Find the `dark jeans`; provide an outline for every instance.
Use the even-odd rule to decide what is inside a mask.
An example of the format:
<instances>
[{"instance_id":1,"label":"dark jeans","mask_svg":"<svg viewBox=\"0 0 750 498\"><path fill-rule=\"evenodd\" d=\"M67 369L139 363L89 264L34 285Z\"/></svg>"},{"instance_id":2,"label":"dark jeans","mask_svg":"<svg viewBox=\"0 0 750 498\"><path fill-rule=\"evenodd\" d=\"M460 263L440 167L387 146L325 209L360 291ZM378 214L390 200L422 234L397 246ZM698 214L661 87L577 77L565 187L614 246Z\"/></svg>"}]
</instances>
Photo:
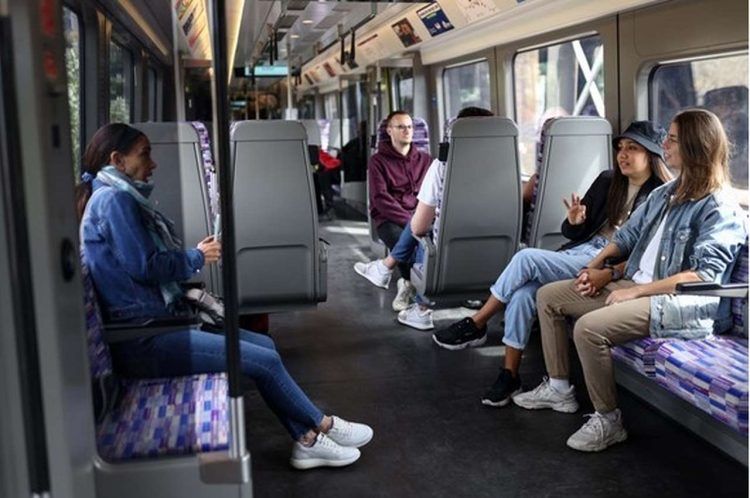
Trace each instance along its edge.
<instances>
[{"instance_id":1,"label":"dark jeans","mask_svg":"<svg viewBox=\"0 0 750 498\"><path fill-rule=\"evenodd\" d=\"M404 228L405 227L388 221L377 227L377 233L380 238L391 251L398 241ZM402 278L406 280L410 280L410 266L409 262L399 262L398 267Z\"/></svg>"},{"instance_id":2,"label":"dark jeans","mask_svg":"<svg viewBox=\"0 0 750 498\"><path fill-rule=\"evenodd\" d=\"M117 372L134 377L174 377L194 374L223 372L226 368L225 336L198 330L186 330L111 345ZM271 338L263 335L240 329L241 372L255 381L260 393L268 405L295 440L321 423L324 415L309 399L287 372Z\"/></svg>"}]
</instances>

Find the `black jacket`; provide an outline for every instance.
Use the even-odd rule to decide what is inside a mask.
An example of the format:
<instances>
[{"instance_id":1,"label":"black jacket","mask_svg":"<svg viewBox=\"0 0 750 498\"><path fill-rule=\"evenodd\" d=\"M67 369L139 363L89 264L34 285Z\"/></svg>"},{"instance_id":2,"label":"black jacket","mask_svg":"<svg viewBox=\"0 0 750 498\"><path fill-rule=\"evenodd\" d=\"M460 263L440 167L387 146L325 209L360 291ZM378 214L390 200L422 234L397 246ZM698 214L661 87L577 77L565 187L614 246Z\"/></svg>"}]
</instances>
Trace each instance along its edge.
<instances>
[{"instance_id":1,"label":"black jacket","mask_svg":"<svg viewBox=\"0 0 750 498\"><path fill-rule=\"evenodd\" d=\"M581 202L586 206L586 218L583 224L577 225L572 225L565 219L562 224L561 231L564 236L570 240L559 249L561 250L571 248L590 240L603 226L607 221L607 205L609 188L614 174L612 170L608 170L601 173L590 186ZM657 176L652 175L641 187L636 195L631 213L647 198L650 192L664 183Z\"/></svg>"}]
</instances>

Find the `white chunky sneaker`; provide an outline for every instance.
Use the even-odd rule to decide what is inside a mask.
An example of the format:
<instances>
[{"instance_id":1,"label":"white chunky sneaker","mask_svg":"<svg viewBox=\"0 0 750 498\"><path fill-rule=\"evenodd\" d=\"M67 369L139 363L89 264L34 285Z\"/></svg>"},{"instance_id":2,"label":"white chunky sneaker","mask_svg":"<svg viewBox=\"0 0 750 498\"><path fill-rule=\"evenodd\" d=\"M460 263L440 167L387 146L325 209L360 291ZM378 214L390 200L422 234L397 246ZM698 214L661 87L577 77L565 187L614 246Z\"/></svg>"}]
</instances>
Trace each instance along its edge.
<instances>
[{"instance_id":1,"label":"white chunky sneaker","mask_svg":"<svg viewBox=\"0 0 750 498\"><path fill-rule=\"evenodd\" d=\"M627 433L623 426L621 413L619 409L615 409L613 418L601 414L597 412L585 416L590 418L584 425L567 440L567 446L573 449L586 452L596 452L601 451L614 444L627 440Z\"/></svg>"},{"instance_id":2,"label":"white chunky sneaker","mask_svg":"<svg viewBox=\"0 0 750 498\"><path fill-rule=\"evenodd\" d=\"M434 328L431 309L421 310L418 304L413 304L398 314L398 322L413 328L420 330L429 330Z\"/></svg>"},{"instance_id":3,"label":"white chunky sneaker","mask_svg":"<svg viewBox=\"0 0 750 498\"><path fill-rule=\"evenodd\" d=\"M293 446L290 462L291 466L297 469L308 469L327 466L330 467L340 467L350 465L360 458L360 451L356 448L341 446L323 433L319 433L316 437L314 444L308 448L299 442L295 442Z\"/></svg>"},{"instance_id":4,"label":"white chunky sneaker","mask_svg":"<svg viewBox=\"0 0 750 498\"><path fill-rule=\"evenodd\" d=\"M333 424L331 428L326 434L328 437L341 446L358 448L367 444L373 438L373 430L367 425L359 423L355 423L347 421L336 416L332 416Z\"/></svg>"},{"instance_id":5,"label":"white chunky sneaker","mask_svg":"<svg viewBox=\"0 0 750 498\"><path fill-rule=\"evenodd\" d=\"M397 312L403 311L409 307L412 299L416 296L416 289L411 282L400 277L397 282L397 293L392 303L393 310Z\"/></svg>"},{"instance_id":6,"label":"white chunky sneaker","mask_svg":"<svg viewBox=\"0 0 750 498\"><path fill-rule=\"evenodd\" d=\"M542 383L533 390L519 394L513 397L514 403L522 408L534 410L550 408L555 411L566 413L573 413L577 411L579 407L577 400L575 398L575 391L574 386L570 386L566 392L562 393L556 390L551 386L547 377L544 377Z\"/></svg>"},{"instance_id":7,"label":"white chunky sneaker","mask_svg":"<svg viewBox=\"0 0 750 498\"><path fill-rule=\"evenodd\" d=\"M354 263L354 268L355 272L367 279L374 285L381 288L388 289L391 278L392 270L386 271L384 274L379 266L381 265L381 260L377 260L366 263L360 262Z\"/></svg>"}]
</instances>

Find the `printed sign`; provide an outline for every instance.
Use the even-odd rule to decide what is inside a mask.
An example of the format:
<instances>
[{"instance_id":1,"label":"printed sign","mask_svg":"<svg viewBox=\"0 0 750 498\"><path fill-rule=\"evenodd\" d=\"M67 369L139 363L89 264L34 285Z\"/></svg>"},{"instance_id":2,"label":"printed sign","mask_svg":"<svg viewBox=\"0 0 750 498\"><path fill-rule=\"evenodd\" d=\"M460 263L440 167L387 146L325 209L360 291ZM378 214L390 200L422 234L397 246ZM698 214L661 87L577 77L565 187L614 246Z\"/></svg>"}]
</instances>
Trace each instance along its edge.
<instances>
[{"instance_id":1,"label":"printed sign","mask_svg":"<svg viewBox=\"0 0 750 498\"><path fill-rule=\"evenodd\" d=\"M457 0L456 3L466 17L468 22L479 20L494 14L499 11L493 0Z\"/></svg>"},{"instance_id":2,"label":"printed sign","mask_svg":"<svg viewBox=\"0 0 750 498\"><path fill-rule=\"evenodd\" d=\"M431 36L435 37L436 36L453 29L454 27L448 19L446 15L438 3L433 3L417 11L417 15L418 15L429 32Z\"/></svg>"},{"instance_id":3,"label":"printed sign","mask_svg":"<svg viewBox=\"0 0 750 498\"><path fill-rule=\"evenodd\" d=\"M211 59L211 50L209 37L207 29L208 24L207 15L203 1L197 0L176 0L174 3L174 8L180 29L186 40L191 54L195 59Z\"/></svg>"},{"instance_id":4,"label":"printed sign","mask_svg":"<svg viewBox=\"0 0 750 498\"><path fill-rule=\"evenodd\" d=\"M404 18L392 25L393 30L397 35L405 48L421 42L421 38L416 34L413 27L407 18Z\"/></svg>"},{"instance_id":5,"label":"printed sign","mask_svg":"<svg viewBox=\"0 0 750 498\"><path fill-rule=\"evenodd\" d=\"M370 61L376 61L381 59L387 55L387 53L384 49L377 33L375 33L357 44L358 53L362 55L365 60Z\"/></svg>"}]
</instances>

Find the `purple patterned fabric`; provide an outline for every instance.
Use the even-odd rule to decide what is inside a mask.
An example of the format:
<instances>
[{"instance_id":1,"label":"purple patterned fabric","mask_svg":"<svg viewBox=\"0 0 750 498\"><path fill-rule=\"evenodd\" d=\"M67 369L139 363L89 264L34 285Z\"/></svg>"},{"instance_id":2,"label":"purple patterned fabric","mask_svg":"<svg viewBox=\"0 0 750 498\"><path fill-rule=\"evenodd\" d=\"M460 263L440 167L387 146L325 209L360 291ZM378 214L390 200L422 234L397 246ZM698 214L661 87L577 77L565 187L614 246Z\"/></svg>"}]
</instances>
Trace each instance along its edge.
<instances>
[{"instance_id":1,"label":"purple patterned fabric","mask_svg":"<svg viewBox=\"0 0 750 498\"><path fill-rule=\"evenodd\" d=\"M131 380L124 382L124 393L116 410L109 413L101 424L97 425L97 438L99 454L104 459L111 462L141 458L182 455L202 452L223 450L228 447L229 433L227 390L227 379L225 374L203 374L184 378Z\"/></svg>"},{"instance_id":2,"label":"purple patterned fabric","mask_svg":"<svg viewBox=\"0 0 750 498\"><path fill-rule=\"evenodd\" d=\"M420 150L430 154L429 127L424 119L416 117L412 117L413 127L413 136L412 143ZM383 141L391 140L386 130L387 128L387 120L383 119L378 126L377 139L375 146L375 150L378 150L378 145Z\"/></svg>"},{"instance_id":3,"label":"purple patterned fabric","mask_svg":"<svg viewBox=\"0 0 750 498\"><path fill-rule=\"evenodd\" d=\"M695 406L745 435L748 434L748 340L725 336L691 341L668 341L662 344L657 353L655 362L657 382L671 392L686 400Z\"/></svg>"},{"instance_id":4,"label":"purple patterned fabric","mask_svg":"<svg viewBox=\"0 0 750 498\"><path fill-rule=\"evenodd\" d=\"M650 377L654 377L655 373L655 361L657 351L664 340L654 339L649 337L628 342L624 344L612 348L612 354L615 359L627 364L635 370L644 375Z\"/></svg>"},{"instance_id":5,"label":"purple patterned fabric","mask_svg":"<svg viewBox=\"0 0 750 498\"><path fill-rule=\"evenodd\" d=\"M102 335L102 321L97 303L92 279L91 279L88 267L82 259L81 261L81 273L84 292L84 302L87 332L87 342L88 354L90 362L90 371L93 381L97 382L102 378L112 374L112 367L110 351Z\"/></svg>"},{"instance_id":6,"label":"purple patterned fabric","mask_svg":"<svg viewBox=\"0 0 750 498\"><path fill-rule=\"evenodd\" d=\"M219 191L218 178L216 172L216 168L211 149L210 135L205 125L201 122L194 121L190 123L197 133L199 140L199 147L200 147L204 181L206 185L209 196L209 213L213 221L220 212L219 203L220 196Z\"/></svg>"},{"instance_id":7,"label":"purple patterned fabric","mask_svg":"<svg viewBox=\"0 0 750 498\"><path fill-rule=\"evenodd\" d=\"M533 219L541 176L545 145L547 138L548 131L552 124L560 118L557 117L553 117L547 119L543 124L540 133L539 143L536 152L536 171L539 176L533 188L529 211L528 210L526 221L526 229L523 235L523 242L528 242L531 235Z\"/></svg>"}]
</instances>

